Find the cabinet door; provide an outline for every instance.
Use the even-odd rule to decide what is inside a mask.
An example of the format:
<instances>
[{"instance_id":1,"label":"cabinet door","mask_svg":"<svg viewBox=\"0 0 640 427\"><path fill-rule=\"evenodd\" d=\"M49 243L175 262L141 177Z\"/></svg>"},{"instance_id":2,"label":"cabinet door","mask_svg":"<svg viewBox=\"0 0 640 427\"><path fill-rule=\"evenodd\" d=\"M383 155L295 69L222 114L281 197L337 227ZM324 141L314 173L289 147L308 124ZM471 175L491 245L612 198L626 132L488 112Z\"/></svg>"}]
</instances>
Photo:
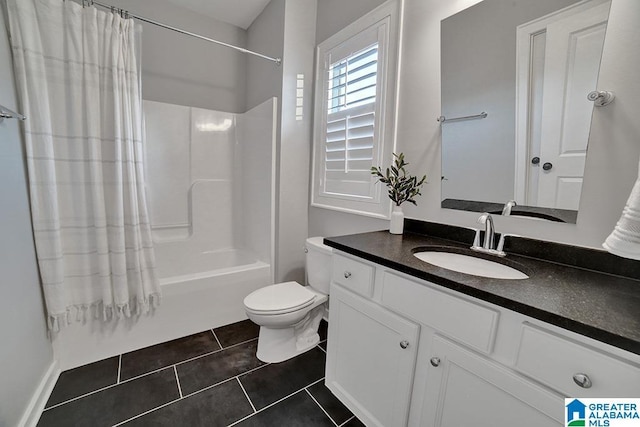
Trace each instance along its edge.
<instances>
[{"instance_id":1,"label":"cabinet door","mask_svg":"<svg viewBox=\"0 0 640 427\"><path fill-rule=\"evenodd\" d=\"M419 326L396 315L371 301L354 294L332 283L330 295L331 301L329 320L329 327L326 378L326 385L342 402L368 426L395 427L406 426L417 351Z\"/></svg>"},{"instance_id":2,"label":"cabinet door","mask_svg":"<svg viewBox=\"0 0 640 427\"><path fill-rule=\"evenodd\" d=\"M471 351L457 345L439 336L435 336L429 360L421 361L429 364L429 368L421 422L422 426L454 427L469 426L488 427L505 426L534 427L558 427L563 419L564 401L562 397Z\"/></svg>"}]
</instances>

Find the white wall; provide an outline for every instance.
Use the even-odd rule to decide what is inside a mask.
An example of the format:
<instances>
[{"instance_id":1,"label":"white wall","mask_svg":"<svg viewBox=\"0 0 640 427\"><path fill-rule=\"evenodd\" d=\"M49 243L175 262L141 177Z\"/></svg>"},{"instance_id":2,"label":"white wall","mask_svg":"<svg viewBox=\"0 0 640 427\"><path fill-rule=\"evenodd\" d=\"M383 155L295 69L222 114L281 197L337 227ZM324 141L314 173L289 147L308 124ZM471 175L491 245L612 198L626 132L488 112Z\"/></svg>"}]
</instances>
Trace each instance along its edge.
<instances>
[{"instance_id":1,"label":"white wall","mask_svg":"<svg viewBox=\"0 0 640 427\"><path fill-rule=\"evenodd\" d=\"M347 1L341 0L318 0L317 9L316 32L316 44L320 43L339 31L357 19L385 2L385 0L351 0Z\"/></svg>"},{"instance_id":2,"label":"white wall","mask_svg":"<svg viewBox=\"0 0 640 427\"><path fill-rule=\"evenodd\" d=\"M248 30L248 48L271 56L283 58L283 63L279 68L266 61L249 58L248 63L247 86L247 105L252 106L274 96L279 98L277 161L276 166L277 207L275 277L276 281L293 280L304 281L304 257L303 248L308 229L308 185L311 139L311 121L313 58L315 42L316 0L272 0ZM304 118L300 121L295 121L296 74L304 74Z\"/></svg>"},{"instance_id":3,"label":"white wall","mask_svg":"<svg viewBox=\"0 0 640 427\"><path fill-rule=\"evenodd\" d=\"M613 0L598 88L617 91L618 97L609 107L597 109L594 115L578 222L576 225L544 222L511 217L496 217L496 230L545 240L598 248L613 228L622 210L637 175L640 133L638 122L634 117L640 109L640 84L635 76L640 65L638 56L618 52L623 33L630 41L624 41L624 52L637 52L637 23L628 23L638 16L637 3L632 0ZM450 224L475 227L478 214L440 208L441 193L440 188L441 165L440 126L435 120L440 114L440 20L476 3L478 0L461 0L446 2L435 0L405 0L404 24L400 91L397 151L403 151L411 164L409 169L416 174L427 173L428 181L417 207L407 206L404 210L409 217ZM364 217L310 209L310 234L335 235L377 229L388 229L388 222L368 219Z\"/></svg>"},{"instance_id":4,"label":"white wall","mask_svg":"<svg viewBox=\"0 0 640 427\"><path fill-rule=\"evenodd\" d=\"M22 140L18 120L3 120L0 124L0 236L0 319L0 426L17 426L30 401L43 377L53 362L52 348L47 336L43 302L31 228L25 166L23 156ZM19 111L16 98L11 56L5 23L4 6L0 22L0 96L0 104Z\"/></svg>"},{"instance_id":5,"label":"white wall","mask_svg":"<svg viewBox=\"0 0 640 427\"><path fill-rule=\"evenodd\" d=\"M143 24L142 47L142 60L143 98L149 100L230 112L242 112L246 110L245 93L246 55L233 50L171 31L149 24ZM124 8L133 13L234 45L246 47L246 30L176 6L163 0L112 0L107 3Z\"/></svg>"},{"instance_id":6,"label":"white wall","mask_svg":"<svg viewBox=\"0 0 640 427\"><path fill-rule=\"evenodd\" d=\"M312 139L311 135L314 50L315 46L316 0L287 0L285 10L283 78L281 133L278 174L279 178L277 260L276 277L278 281L296 280L303 284L305 279L304 268L305 256L303 250L308 231L309 173ZM303 120L296 120L296 79L298 74L304 75L304 93Z\"/></svg>"},{"instance_id":7,"label":"white wall","mask_svg":"<svg viewBox=\"0 0 640 427\"><path fill-rule=\"evenodd\" d=\"M273 244L273 235L275 231L275 222L273 216L275 205L273 198L275 187L274 167L275 159L275 146L277 122L277 101L274 97L238 117L238 144L236 150L242 160L243 169L236 169L238 175L240 204L241 208L238 214L242 215L243 236L242 247L250 250L257 255L259 260L272 264L275 251Z\"/></svg>"},{"instance_id":8,"label":"white wall","mask_svg":"<svg viewBox=\"0 0 640 427\"><path fill-rule=\"evenodd\" d=\"M283 57L284 39L285 0L271 0L261 13L247 30L247 48L254 51L273 57ZM273 63L250 55L247 59L246 88L246 104L248 110L272 97L280 98L282 93L282 66L277 66ZM280 112L277 119L280 123ZM282 106L279 105L279 112Z\"/></svg>"}]
</instances>

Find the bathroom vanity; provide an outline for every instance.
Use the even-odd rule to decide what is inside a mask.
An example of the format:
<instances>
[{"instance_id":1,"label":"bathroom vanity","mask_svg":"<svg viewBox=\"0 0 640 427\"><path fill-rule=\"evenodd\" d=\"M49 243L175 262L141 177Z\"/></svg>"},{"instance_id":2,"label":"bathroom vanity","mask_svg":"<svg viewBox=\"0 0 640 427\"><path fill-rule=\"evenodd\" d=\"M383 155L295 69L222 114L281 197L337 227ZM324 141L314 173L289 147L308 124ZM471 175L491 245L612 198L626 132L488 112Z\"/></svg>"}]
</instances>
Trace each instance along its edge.
<instances>
[{"instance_id":1,"label":"bathroom vanity","mask_svg":"<svg viewBox=\"0 0 640 427\"><path fill-rule=\"evenodd\" d=\"M535 426L558 426L564 423L564 397L640 397L640 272L637 262L615 258L605 252L517 238L506 238L504 263L526 273L528 279L516 280L484 278L444 269L419 260L412 254L430 248L464 253L474 240L472 230L408 220L407 233L397 236L384 231L324 239L325 243L334 248L332 274L326 381L327 387L368 426L459 426L472 425L490 427L514 425ZM473 255L494 260L491 255Z\"/></svg>"}]
</instances>

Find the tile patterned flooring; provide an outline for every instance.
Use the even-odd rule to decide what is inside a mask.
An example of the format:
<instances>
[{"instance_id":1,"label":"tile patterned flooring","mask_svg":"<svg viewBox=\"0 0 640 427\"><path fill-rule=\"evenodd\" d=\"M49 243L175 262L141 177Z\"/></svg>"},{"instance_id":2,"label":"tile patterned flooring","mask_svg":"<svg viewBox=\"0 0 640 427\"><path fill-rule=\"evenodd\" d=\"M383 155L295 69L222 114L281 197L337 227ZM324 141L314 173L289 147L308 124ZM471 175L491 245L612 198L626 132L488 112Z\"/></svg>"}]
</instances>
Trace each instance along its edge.
<instances>
[{"instance_id":1,"label":"tile patterned flooring","mask_svg":"<svg viewBox=\"0 0 640 427\"><path fill-rule=\"evenodd\" d=\"M116 426L136 427L171 426L300 426L355 427L364 425L324 387L324 374L326 350L326 322L322 322L320 332L322 342L315 348L290 360L276 364L265 364L255 357L259 327L247 320L113 357L64 372L60 376L38 423L38 427L77 426L105 427Z\"/></svg>"}]
</instances>

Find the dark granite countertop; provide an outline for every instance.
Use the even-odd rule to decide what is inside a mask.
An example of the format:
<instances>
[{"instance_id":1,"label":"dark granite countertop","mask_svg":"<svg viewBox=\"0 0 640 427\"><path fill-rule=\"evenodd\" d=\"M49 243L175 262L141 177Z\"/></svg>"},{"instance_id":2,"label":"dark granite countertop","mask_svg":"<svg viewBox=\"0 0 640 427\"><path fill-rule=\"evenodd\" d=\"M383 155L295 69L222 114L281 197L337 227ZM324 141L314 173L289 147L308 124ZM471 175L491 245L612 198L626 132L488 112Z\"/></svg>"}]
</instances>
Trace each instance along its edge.
<instances>
[{"instance_id":1,"label":"dark granite countertop","mask_svg":"<svg viewBox=\"0 0 640 427\"><path fill-rule=\"evenodd\" d=\"M516 205L511 210L511 215L525 217L541 219L556 222L570 223L575 224L577 220L578 210L572 210L553 208L548 208L533 206ZM461 210L476 212L486 212L499 215L503 212L504 203L487 202L456 199L444 199L441 203L441 207L450 209Z\"/></svg>"},{"instance_id":2,"label":"dark granite countertop","mask_svg":"<svg viewBox=\"0 0 640 427\"><path fill-rule=\"evenodd\" d=\"M441 268L422 261L413 256L416 248L428 246L446 246L455 251L466 251L472 242L464 244L457 241L407 231L402 235L394 235L384 231L325 238L325 244L339 250L448 288L506 308L640 355L640 280L632 275L628 277L560 264L509 252L506 245L507 257L500 259L492 255L476 254L481 257L511 265L530 275L528 279L514 280L483 278ZM575 248L597 257L610 257L610 254L600 251ZM639 262L630 262L632 270L636 273ZM516 250L522 242L510 245ZM573 248L565 245L551 244L560 247ZM586 258L583 253L576 257Z\"/></svg>"}]
</instances>

